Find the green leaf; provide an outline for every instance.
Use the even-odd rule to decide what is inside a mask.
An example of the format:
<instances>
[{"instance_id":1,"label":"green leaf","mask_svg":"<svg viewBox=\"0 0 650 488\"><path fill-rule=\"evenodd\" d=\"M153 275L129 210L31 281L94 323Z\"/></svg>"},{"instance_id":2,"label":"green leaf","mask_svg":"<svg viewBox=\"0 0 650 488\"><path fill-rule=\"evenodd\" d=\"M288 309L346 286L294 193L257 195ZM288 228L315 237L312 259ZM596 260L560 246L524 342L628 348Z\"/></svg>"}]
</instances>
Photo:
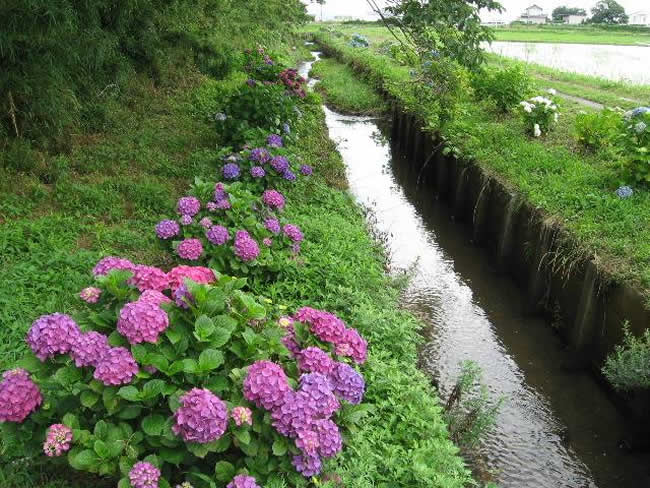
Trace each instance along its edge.
<instances>
[{"instance_id":1,"label":"green leaf","mask_svg":"<svg viewBox=\"0 0 650 488\"><path fill-rule=\"evenodd\" d=\"M146 435L155 436L161 435L166 422L165 418L161 415L157 414L153 414L146 417L142 420L142 428Z\"/></svg>"},{"instance_id":2,"label":"green leaf","mask_svg":"<svg viewBox=\"0 0 650 488\"><path fill-rule=\"evenodd\" d=\"M204 372L210 371L216 369L224 363L224 356L222 352L212 349L203 350L199 356L198 366L201 371Z\"/></svg>"},{"instance_id":3,"label":"green leaf","mask_svg":"<svg viewBox=\"0 0 650 488\"><path fill-rule=\"evenodd\" d=\"M169 361L164 355L155 353L149 353L147 357L147 363L155 367L159 370L163 372L167 371L169 365Z\"/></svg>"},{"instance_id":4,"label":"green leaf","mask_svg":"<svg viewBox=\"0 0 650 488\"><path fill-rule=\"evenodd\" d=\"M115 331L113 331L108 337L108 342L110 346L115 347L129 347L129 343L127 341L119 332Z\"/></svg>"},{"instance_id":5,"label":"green leaf","mask_svg":"<svg viewBox=\"0 0 650 488\"><path fill-rule=\"evenodd\" d=\"M80 424L78 419L77 416L71 413L66 413L63 417L62 421L64 425L68 426L72 429L76 429L80 428Z\"/></svg>"},{"instance_id":6,"label":"green leaf","mask_svg":"<svg viewBox=\"0 0 650 488\"><path fill-rule=\"evenodd\" d=\"M288 444L284 438L280 438L282 439L277 439L273 442L272 447L272 451L274 455L279 457L284 456L287 452L288 448Z\"/></svg>"},{"instance_id":7,"label":"green leaf","mask_svg":"<svg viewBox=\"0 0 650 488\"><path fill-rule=\"evenodd\" d=\"M230 462L224 461L220 461L215 464L215 476L218 481L228 482L234 477L235 473L235 468Z\"/></svg>"},{"instance_id":8,"label":"green leaf","mask_svg":"<svg viewBox=\"0 0 650 488\"><path fill-rule=\"evenodd\" d=\"M112 440L114 441L106 442L106 446L108 450L108 458L116 458L121 454L123 450L125 445L124 441L120 440Z\"/></svg>"},{"instance_id":9,"label":"green leaf","mask_svg":"<svg viewBox=\"0 0 650 488\"><path fill-rule=\"evenodd\" d=\"M33 374L37 373L41 371L45 368L45 364L30 352L16 363L16 367L24 369Z\"/></svg>"},{"instance_id":10,"label":"green leaf","mask_svg":"<svg viewBox=\"0 0 650 488\"><path fill-rule=\"evenodd\" d=\"M129 473L136 461L136 459L125 456L121 456L119 460L119 467L120 471L124 476L128 476Z\"/></svg>"},{"instance_id":11,"label":"green leaf","mask_svg":"<svg viewBox=\"0 0 650 488\"><path fill-rule=\"evenodd\" d=\"M104 441L98 439L94 443L93 448L96 454L101 458L105 458L109 457L109 451Z\"/></svg>"},{"instance_id":12,"label":"green leaf","mask_svg":"<svg viewBox=\"0 0 650 488\"><path fill-rule=\"evenodd\" d=\"M119 419L129 420L135 418L139 416L141 411L141 407L137 405L130 405L120 411L118 415Z\"/></svg>"},{"instance_id":13,"label":"green leaf","mask_svg":"<svg viewBox=\"0 0 650 488\"><path fill-rule=\"evenodd\" d=\"M175 465L179 465L183 461L184 457L184 453L182 449L174 448L169 448L163 447L158 450L160 456L164 461Z\"/></svg>"},{"instance_id":14,"label":"green leaf","mask_svg":"<svg viewBox=\"0 0 650 488\"><path fill-rule=\"evenodd\" d=\"M127 479L129 478L123 477L125 478L121 478L118 483L117 488L131 488L131 485L129 480Z\"/></svg>"},{"instance_id":15,"label":"green leaf","mask_svg":"<svg viewBox=\"0 0 650 488\"><path fill-rule=\"evenodd\" d=\"M83 406L87 408L91 408L96 404L99 399L99 395L91 390L86 390L80 393L80 401Z\"/></svg>"},{"instance_id":16,"label":"green leaf","mask_svg":"<svg viewBox=\"0 0 650 488\"><path fill-rule=\"evenodd\" d=\"M247 430L234 430L234 435L238 440L241 444L247 445L250 443L251 439L250 432Z\"/></svg>"},{"instance_id":17,"label":"green leaf","mask_svg":"<svg viewBox=\"0 0 650 488\"><path fill-rule=\"evenodd\" d=\"M100 420L95 424L94 431L94 436L99 439L103 440L107 438L109 429L107 424L104 420Z\"/></svg>"},{"instance_id":18,"label":"green leaf","mask_svg":"<svg viewBox=\"0 0 650 488\"><path fill-rule=\"evenodd\" d=\"M104 406L107 410L109 414L114 413L119 404L119 400L117 396L117 391L118 391L116 387L109 387L104 390L102 394L102 398Z\"/></svg>"},{"instance_id":19,"label":"green leaf","mask_svg":"<svg viewBox=\"0 0 650 488\"><path fill-rule=\"evenodd\" d=\"M184 365L183 360L178 360L171 364L169 368L167 370L167 375L172 376L179 373L184 371Z\"/></svg>"},{"instance_id":20,"label":"green leaf","mask_svg":"<svg viewBox=\"0 0 650 488\"><path fill-rule=\"evenodd\" d=\"M78 470L88 471L88 470L96 465L99 461L98 457L93 450L87 449L80 452L71 451L68 457L69 464L75 469Z\"/></svg>"},{"instance_id":21,"label":"green leaf","mask_svg":"<svg viewBox=\"0 0 650 488\"><path fill-rule=\"evenodd\" d=\"M131 352L135 360L139 363L146 363L147 361L148 352L146 346L140 344L136 344L131 347Z\"/></svg>"},{"instance_id":22,"label":"green leaf","mask_svg":"<svg viewBox=\"0 0 650 488\"><path fill-rule=\"evenodd\" d=\"M129 401L134 402L139 401L141 397L139 391L136 387L132 386L125 386L120 388L117 394L121 397Z\"/></svg>"},{"instance_id":23,"label":"green leaf","mask_svg":"<svg viewBox=\"0 0 650 488\"><path fill-rule=\"evenodd\" d=\"M154 379L149 381L144 385L141 396L146 399L151 399L156 397L162 393L165 388L166 384L164 380L158 379Z\"/></svg>"},{"instance_id":24,"label":"green leaf","mask_svg":"<svg viewBox=\"0 0 650 488\"><path fill-rule=\"evenodd\" d=\"M195 322L194 335L199 341L203 342L207 342L215 330L215 326L213 321L209 317L205 315L201 315Z\"/></svg>"},{"instance_id":25,"label":"green leaf","mask_svg":"<svg viewBox=\"0 0 650 488\"><path fill-rule=\"evenodd\" d=\"M165 333L171 344L177 344L182 338L182 333L176 328L169 328Z\"/></svg>"},{"instance_id":26,"label":"green leaf","mask_svg":"<svg viewBox=\"0 0 650 488\"><path fill-rule=\"evenodd\" d=\"M81 370L73 366L65 366L58 369L54 375L53 374L53 379L58 383L63 386L69 386L81 380L82 376Z\"/></svg>"},{"instance_id":27,"label":"green leaf","mask_svg":"<svg viewBox=\"0 0 650 488\"><path fill-rule=\"evenodd\" d=\"M196 360L192 359L184 359L183 362L183 371L186 373L196 373L198 369L198 365Z\"/></svg>"}]
</instances>

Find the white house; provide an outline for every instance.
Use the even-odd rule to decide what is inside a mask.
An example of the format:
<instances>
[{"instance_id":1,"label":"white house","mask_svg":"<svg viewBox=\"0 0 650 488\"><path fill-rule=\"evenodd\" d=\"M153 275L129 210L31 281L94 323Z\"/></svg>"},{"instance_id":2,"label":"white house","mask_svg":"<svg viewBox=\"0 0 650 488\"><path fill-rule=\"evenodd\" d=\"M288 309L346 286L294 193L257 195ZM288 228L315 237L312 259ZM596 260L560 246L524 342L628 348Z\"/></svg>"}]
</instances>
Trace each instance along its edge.
<instances>
[{"instance_id":1,"label":"white house","mask_svg":"<svg viewBox=\"0 0 650 488\"><path fill-rule=\"evenodd\" d=\"M547 16L541 7L537 5L532 5L524 10L524 11L519 18L518 21L529 24L543 24L547 22Z\"/></svg>"},{"instance_id":2,"label":"white house","mask_svg":"<svg viewBox=\"0 0 650 488\"><path fill-rule=\"evenodd\" d=\"M639 25L650 26L650 13L647 11L639 11L630 14L628 24L633 25Z\"/></svg>"},{"instance_id":3,"label":"white house","mask_svg":"<svg viewBox=\"0 0 650 488\"><path fill-rule=\"evenodd\" d=\"M571 14L573 15L565 15L563 18L563 22L566 24L571 24L573 25L580 24L584 23L587 18L587 15L575 15Z\"/></svg>"}]
</instances>

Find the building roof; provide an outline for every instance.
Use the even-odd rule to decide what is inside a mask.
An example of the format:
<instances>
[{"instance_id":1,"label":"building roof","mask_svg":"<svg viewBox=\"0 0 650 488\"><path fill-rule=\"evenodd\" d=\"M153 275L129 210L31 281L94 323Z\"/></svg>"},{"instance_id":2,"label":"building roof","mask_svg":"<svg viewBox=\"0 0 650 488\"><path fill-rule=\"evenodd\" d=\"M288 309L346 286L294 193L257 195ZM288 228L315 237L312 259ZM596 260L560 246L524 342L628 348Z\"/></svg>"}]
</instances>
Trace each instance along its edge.
<instances>
[{"instance_id":1,"label":"building roof","mask_svg":"<svg viewBox=\"0 0 650 488\"><path fill-rule=\"evenodd\" d=\"M526 10L532 9L533 8L537 8L541 10L543 10L543 8L535 4L534 4L530 6L525 9Z\"/></svg>"}]
</instances>

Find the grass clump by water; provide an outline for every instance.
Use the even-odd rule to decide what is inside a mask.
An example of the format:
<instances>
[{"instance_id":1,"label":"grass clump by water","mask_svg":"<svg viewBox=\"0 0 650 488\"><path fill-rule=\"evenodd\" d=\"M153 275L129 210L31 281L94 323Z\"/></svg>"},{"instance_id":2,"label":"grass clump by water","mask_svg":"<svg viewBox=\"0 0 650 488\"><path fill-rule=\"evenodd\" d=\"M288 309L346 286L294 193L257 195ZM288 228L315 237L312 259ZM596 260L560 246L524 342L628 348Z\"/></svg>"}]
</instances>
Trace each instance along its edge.
<instances>
[{"instance_id":1,"label":"grass clump by water","mask_svg":"<svg viewBox=\"0 0 650 488\"><path fill-rule=\"evenodd\" d=\"M387 108L387 103L377 92L359 79L351 68L332 59L321 59L313 65L311 76L320 79L315 89L323 94L328 105L343 113L365 115L383 113Z\"/></svg>"}]
</instances>

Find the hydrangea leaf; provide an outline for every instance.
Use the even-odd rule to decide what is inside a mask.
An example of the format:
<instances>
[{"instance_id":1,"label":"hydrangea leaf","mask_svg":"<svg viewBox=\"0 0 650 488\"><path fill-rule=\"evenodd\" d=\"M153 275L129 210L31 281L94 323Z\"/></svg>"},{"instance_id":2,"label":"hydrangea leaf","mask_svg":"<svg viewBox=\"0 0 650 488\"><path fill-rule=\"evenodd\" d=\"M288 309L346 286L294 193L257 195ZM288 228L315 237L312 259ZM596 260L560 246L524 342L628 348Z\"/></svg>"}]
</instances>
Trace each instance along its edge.
<instances>
[{"instance_id":1,"label":"hydrangea leaf","mask_svg":"<svg viewBox=\"0 0 650 488\"><path fill-rule=\"evenodd\" d=\"M122 398L132 402L140 401L140 392L136 387L132 386L125 386L120 388L117 394Z\"/></svg>"},{"instance_id":2,"label":"hydrangea leaf","mask_svg":"<svg viewBox=\"0 0 650 488\"><path fill-rule=\"evenodd\" d=\"M207 372L216 369L224 363L224 357L223 353L214 349L207 349L202 351L199 357L198 365L200 370L203 372Z\"/></svg>"},{"instance_id":3,"label":"hydrangea leaf","mask_svg":"<svg viewBox=\"0 0 650 488\"><path fill-rule=\"evenodd\" d=\"M152 436L159 436L162 432L166 422L165 418L161 415L157 414L153 414L146 417L142 420L142 428L145 434Z\"/></svg>"},{"instance_id":4,"label":"hydrangea leaf","mask_svg":"<svg viewBox=\"0 0 650 488\"><path fill-rule=\"evenodd\" d=\"M274 455L279 457L283 456L287 453L288 447L286 440L287 439L281 438L279 438L274 441L272 445L272 451Z\"/></svg>"},{"instance_id":5,"label":"hydrangea leaf","mask_svg":"<svg viewBox=\"0 0 650 488\"><path fill-rule=\"evenodd\" d=\"M224 461L220 461L215 464L215 477L218 481L227 482L231 480L235 474L235 468L230 462Z\"/></svg>"},{"instance_id":6,"label":"hydrangea leaf","mask_svg":"<svg viewBox=\"0 0 650 488\"><path fill-rule=\"evenodd\" d=\"M91 408L96 404L99 399L99 395L91 390L86 390L80 393L80 401L83 406L87 408Z\"/></svg>"}]
</instances>

